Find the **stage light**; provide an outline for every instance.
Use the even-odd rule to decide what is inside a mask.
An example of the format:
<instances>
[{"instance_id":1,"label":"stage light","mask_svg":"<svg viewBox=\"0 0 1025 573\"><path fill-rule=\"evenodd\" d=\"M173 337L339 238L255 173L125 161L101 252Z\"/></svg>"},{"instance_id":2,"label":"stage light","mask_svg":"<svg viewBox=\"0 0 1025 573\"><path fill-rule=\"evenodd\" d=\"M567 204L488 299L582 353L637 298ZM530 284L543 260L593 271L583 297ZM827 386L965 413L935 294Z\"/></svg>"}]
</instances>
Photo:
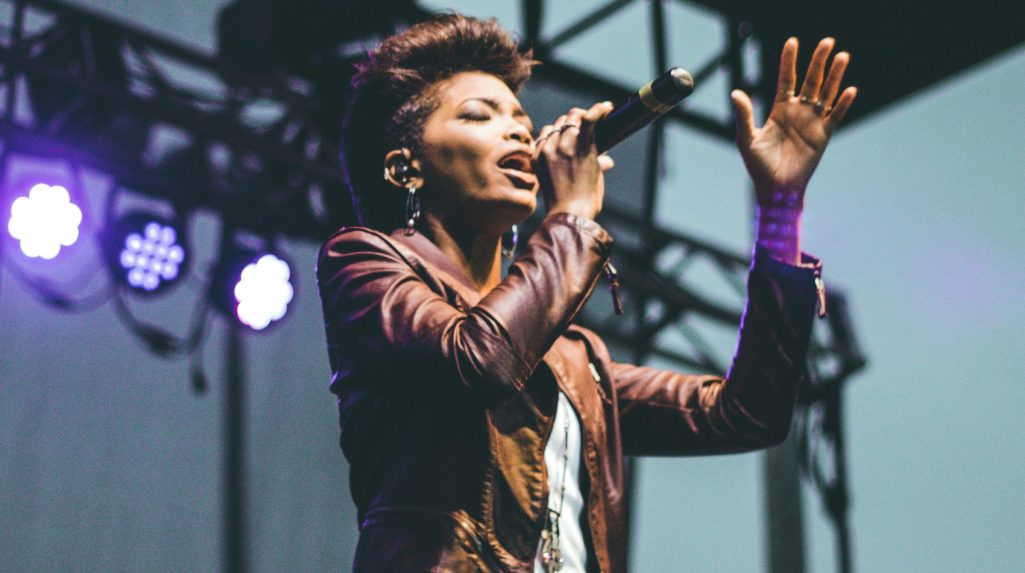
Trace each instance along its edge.
<instances>
[{"instance_id":1,"label":"stage light","mask_svg":"<svg viewBox=\"0 0 1025 573\"><path fill-rule=\"evenodd\" d=\"M188 261L187 250L180 237L180 225L151 213L133 212L121 217L101 235L104 253L110 270L115 280L142 294L156 293L175 283L182 275Z\"/></svg>"},{"instance_id":2,"label":"stage light","mask_svg":"<svg viewBox=\"0 0 1025 573\"><path fill-rule=\"evenodd\" d=\"M278 253L268 246L265 239L257 237L248 237L243 234L235 237L224 246L210 284L211 292L210 296L215 308L223 314L253 330L261 331L271 327L285 317L295 293L294 279L290 264Z\"/></svg>"},{"instance_id":3,"label":"stage light","mask_svg":"<svg viewBox=\"0 0 1025 573\"><path fill-rule=\"evenodd\" d=\"M290 282L291 273L289 265L283 260L272 254L267 253L260 256L254 261L247 264L243 269L233 291L236 304L235 313L240 321L255 330L263 330L273 322L283 318L294 295L294 289Z\"/></svg>"},{"instance_id":4,"label":"stage light","mask_svg":"<svg viewBox=\"0 0 1025 573\"><path fill-rule=\"evenodd\" d=\"M57 256L61 248L73 245L79 237L79 226L82 221L82 210L72 202L68 191L64 186L39 183L31 187L27 196L18 197L11 206L11 217L8 224L8 230L11 236L19 241L21 250L27 257L34 258L52 259Z\"/></svg>"}]
</instances>

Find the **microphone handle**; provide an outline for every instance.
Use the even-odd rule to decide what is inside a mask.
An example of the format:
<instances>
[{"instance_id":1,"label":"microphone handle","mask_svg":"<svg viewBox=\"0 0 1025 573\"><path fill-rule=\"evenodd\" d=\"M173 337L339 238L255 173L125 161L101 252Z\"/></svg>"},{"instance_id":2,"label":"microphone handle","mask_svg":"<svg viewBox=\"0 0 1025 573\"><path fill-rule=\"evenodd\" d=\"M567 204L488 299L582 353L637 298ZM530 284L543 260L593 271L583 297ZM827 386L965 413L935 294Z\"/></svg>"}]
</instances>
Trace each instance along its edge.
<instances>
[{"instance_id":1,"label":"microphone handle","mask_svg":"<svg viewBox=\"0 0 1025 573\"><path fill-rule=\"evenodd\" d=\"M673 108L694 90L694 79L686 70L677 67L671 69L642 87L598 122L595 127L596 146L599 153L605 152L616 144L652 122Z\"/></svg>"}]
</instances>

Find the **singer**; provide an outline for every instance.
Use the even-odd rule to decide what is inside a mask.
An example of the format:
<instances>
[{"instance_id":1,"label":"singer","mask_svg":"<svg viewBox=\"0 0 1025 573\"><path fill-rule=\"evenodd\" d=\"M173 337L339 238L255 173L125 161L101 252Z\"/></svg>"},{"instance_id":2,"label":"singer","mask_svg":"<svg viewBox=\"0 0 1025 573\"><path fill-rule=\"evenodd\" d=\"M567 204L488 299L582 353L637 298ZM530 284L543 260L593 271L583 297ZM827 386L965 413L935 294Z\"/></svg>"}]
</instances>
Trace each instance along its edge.
<instances>
[{"instance_id":1,"label":"singer","mask_svg":"<svg viewBox=\"0 0 1025 573\"><path fill-rule=\"evenodd\" d=\"M856 96L854 88L839 90L849 56L841 51L830 62L833 40L819 42L800 87L796 82L797 39L783 45L777 99L764 126L756 127L749 96L735 90L738 147L754 183L759 208L757 236L737 350L728 374L682 374L612 361L598 335L573 324L574 317L596 285L612 278L613 238L596 222L605 192L603 175L614 163L595 149L595 126L613 108L608 102L571 110L537 132L515 96L535 63L497 23L448 13L386 39L359 67L343 130L343 163L362 225L340 229L322 246L317 271L340 419L340 444L350 467L351 494L358 509L360 536L352 570L359 572L626 571L623 455L686 455L749 451L781 442L787 434L820 290L818 261L800 252L799 230L806 186L833 132ZM536 209L539 192L547 215L528 242L502 238ZM501 272L503 255L512 259L505 277Z\"/></svg>"}]
</instances>

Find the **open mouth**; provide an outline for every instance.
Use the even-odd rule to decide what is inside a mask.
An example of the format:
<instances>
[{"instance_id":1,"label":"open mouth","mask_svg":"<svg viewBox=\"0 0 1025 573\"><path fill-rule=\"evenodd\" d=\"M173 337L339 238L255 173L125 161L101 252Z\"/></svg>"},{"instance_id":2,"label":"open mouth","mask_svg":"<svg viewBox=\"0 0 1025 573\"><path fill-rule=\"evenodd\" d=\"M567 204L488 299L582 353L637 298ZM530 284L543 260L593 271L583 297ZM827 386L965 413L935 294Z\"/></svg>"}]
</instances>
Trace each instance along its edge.
<instances>
[{"instance_id":1,"label":"open mouth","mask_svg":"<svg viewBox=\"0 0 1025 573\"><path fill-rule=\"evenodd\" d=\"M530 155L526 152L518 151L507 155L498 161L498 167L506 176L510 178L517 187L526 188L533 188L537 180L533 172Z\"/></svg>"}]
</instances>

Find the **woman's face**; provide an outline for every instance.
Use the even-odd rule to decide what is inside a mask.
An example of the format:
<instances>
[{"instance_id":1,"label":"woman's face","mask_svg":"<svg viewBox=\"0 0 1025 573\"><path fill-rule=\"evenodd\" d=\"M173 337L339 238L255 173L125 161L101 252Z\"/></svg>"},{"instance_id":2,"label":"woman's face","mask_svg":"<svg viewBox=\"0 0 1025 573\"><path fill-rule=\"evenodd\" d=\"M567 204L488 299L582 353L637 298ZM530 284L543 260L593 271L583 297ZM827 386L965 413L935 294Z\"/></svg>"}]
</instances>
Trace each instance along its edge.
<instances>
[{"instance_id":1,"label":"woman's face","mask_svg":"<svg viewBox=\"0 0 1025 573\"><path fill-rule=\"evenodd\" d=\"M462 72L438 85L439 106L427 119L423 132L420 165L424 181L423 210L439 218L443 224L455 224L466 230L500 232L530 215L536 207L537 180L531 166L532 149L531 122L513 92L498 77L478 72Z\"/></svg>"}]
</instances>

